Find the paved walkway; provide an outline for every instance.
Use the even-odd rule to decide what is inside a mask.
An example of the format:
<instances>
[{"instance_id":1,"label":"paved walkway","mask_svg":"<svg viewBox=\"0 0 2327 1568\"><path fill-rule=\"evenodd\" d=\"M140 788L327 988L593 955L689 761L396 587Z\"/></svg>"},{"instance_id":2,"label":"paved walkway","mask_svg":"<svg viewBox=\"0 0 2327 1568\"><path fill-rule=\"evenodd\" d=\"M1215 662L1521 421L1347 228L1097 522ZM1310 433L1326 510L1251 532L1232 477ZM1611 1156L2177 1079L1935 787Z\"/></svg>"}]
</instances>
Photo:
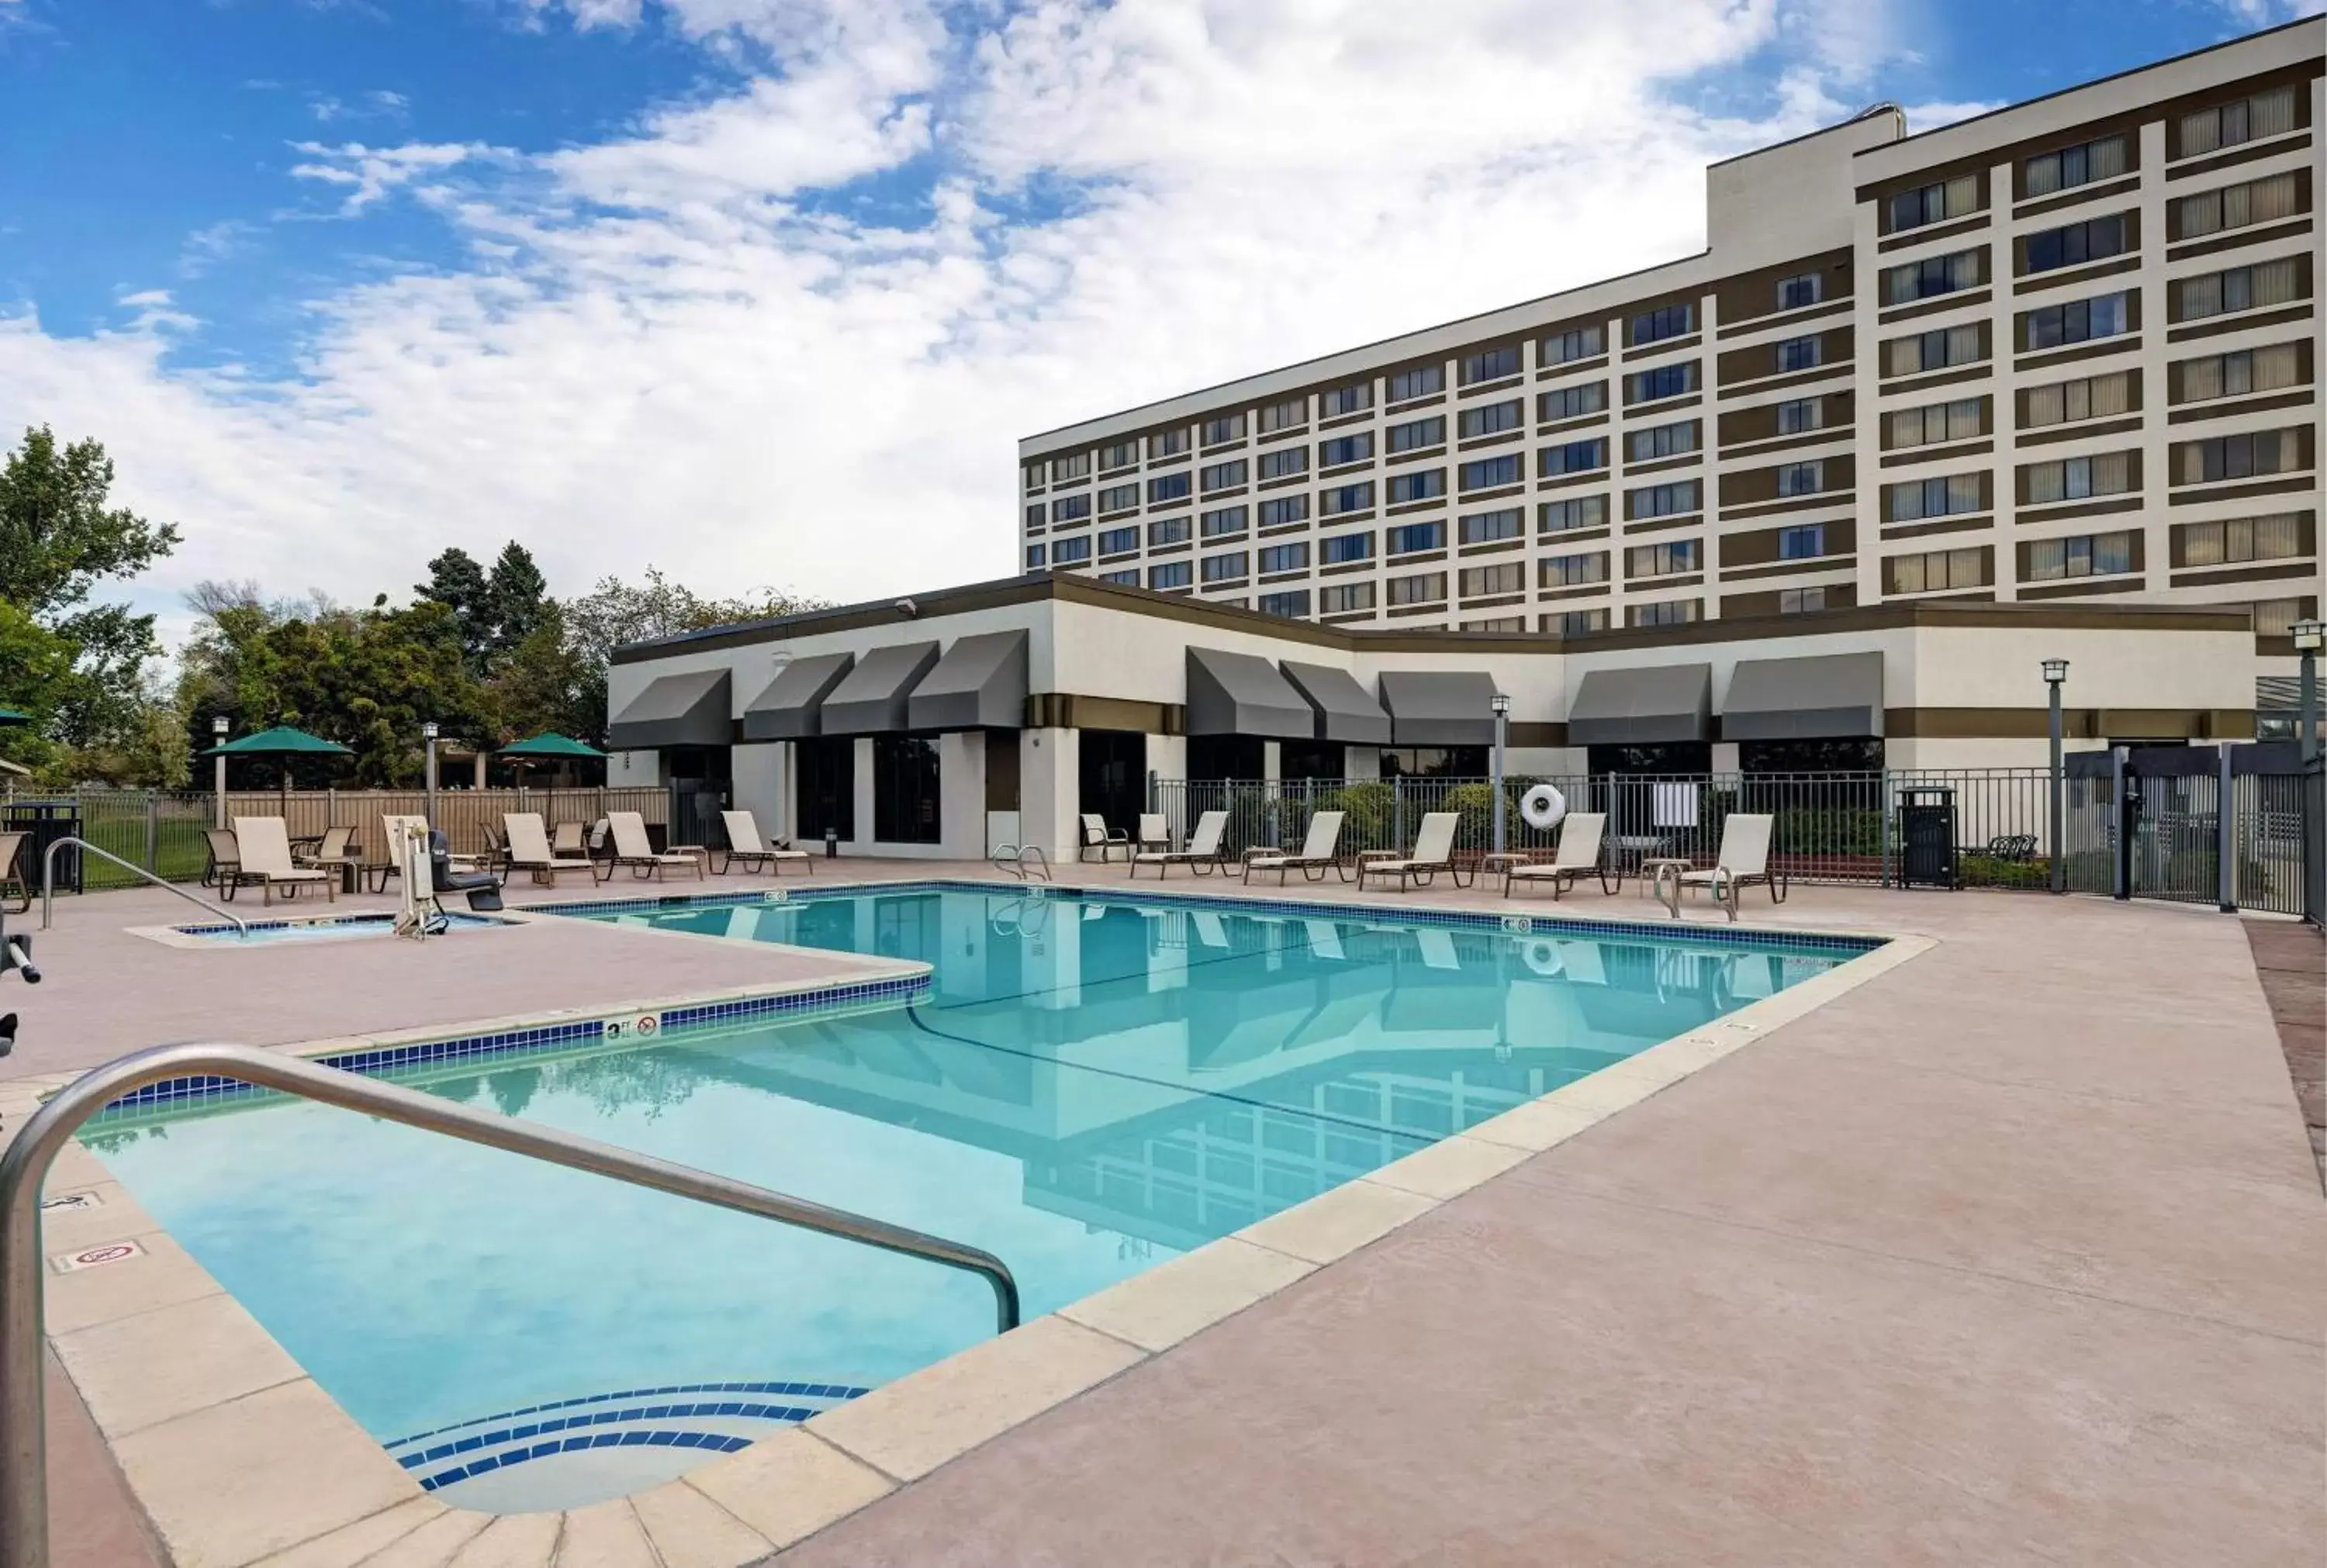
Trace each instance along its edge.
<instances>
[{"instance_id":1,"label":"paved walkway","mask_svg":"<svg viewBox=\"0 0 2327 1568\"><path fill-rule=\"evenodd\" d=\"M2327 1187L2327 944L2317 928L2284 920L2250 919L2246 922L2249 944L2308 1131L2315 1160L2321 1166L2322 1187Z\"/></svg>"}]
</instances>

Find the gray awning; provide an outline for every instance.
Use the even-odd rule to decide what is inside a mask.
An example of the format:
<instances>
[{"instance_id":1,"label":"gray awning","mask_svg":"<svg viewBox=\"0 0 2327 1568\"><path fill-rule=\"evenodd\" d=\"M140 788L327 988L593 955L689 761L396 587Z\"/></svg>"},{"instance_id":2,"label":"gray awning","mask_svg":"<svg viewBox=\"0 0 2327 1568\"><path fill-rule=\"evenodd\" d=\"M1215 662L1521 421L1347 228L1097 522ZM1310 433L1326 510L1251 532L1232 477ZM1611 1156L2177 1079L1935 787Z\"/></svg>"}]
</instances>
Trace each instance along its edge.
<instances>
[{"instance_id":1,"label":"gray awning","mask_svg":"<svg viewBox=\"0 0 2327 1568\"><path fill-rule=\"evenodd\" d=\"M793 658L780 671L771 685L747 705L742 718L743 734L746 741L779 741L814 737L821 733L821 705L853 667L854 655L843 652Z\"/></svg>"},{"instance_id":2,"label":"gray awning","mask_svg":"<svg viewBox=\"0 0 2327 1568\"><path fill-rule=\"evenodd\" d=\"M1187 715L1186 733L1191 735L1240 734L1272 738L1305 740L1313 738L1316 729L1315 711L1269 661L1257 656L1192 647L1186 652Z\"/></svg>"},{"instance_id":3,"label":"gray awning","mask_svg":"<svg viewBox=\"0 0 2327 1568\"><path fill-rule=\"evenodd\" d=\"M1379 677L1382 702L1392 720L1393 743L1401 746L1492 745L1495 728L1491 705L1497 689L1491 677L1478 671L1384 671Z\"/></svg>"},{"instance_id":4,"label":"gray awning","mask_svg":"<svg viewBox=\"0 0 2327 1568\"><path fill-rule=\"evenodd\" d=\"M1568 717L1567 740L1571 745L1640 744L1710 740L1710 666L1705 663L1621 669L1599 669L1586 673L1575 694Z\"/></svg>"},{"instance_id":5,"label":"gray awning","mask_svg":"<svg viewBox=\"0 0 2327 1568\"><path fill-rule=\"evenodd\" d=\"M911 728L909 697L920 681L939 658L939 645L934 640L875 649L864 655L846 677L826 695L822 709L821 733L827 736L904 733Z\"/></svg>"},{"instance_id":6,"label":"gray awning","mask_svg":"<svg viewBox=\"0 0 2327 1568\"><path fill-rule=\"evenodd\" d=\"M1028 633L1021 630L967 636L958 639L913 690L909 704L911 730L921 732L1020 727L1024 724L1028 686Z\"/></svg>"},{"instance_id":7,"label":"gray awning","mask_svg":"<svg viewBox=\"0 0 2327 1568\"><path fill-rule=\"evenodd\" d=\"M1880 737L1883 733L1883 667L1882 653L1873 652L1740 661L1735 667L1722 712L1721 731L1724 741Z\"/></svg>"},{"instance_id":8,"label":"gray awning","mask_svg":"<svg viewBox=\"0 0 2327 1568\"><path fill-rule=\"evenodd\" d=\"M1316 712L1316 740L1367 744L1389 744L1392 733L1391 718L1376 699L1349 672L1336 667L1286 661L1279 666L1286 680L1307 699Z\"/></svg>"},{"instance_id":9,"label":"gray awning","mask_svg":"<svg viewBox=\"0 0 2327 1568\"><path fill-rule=\"evenodd\" d=\"M650 683L610 723L608 744L612 750L650 750L677 746L725 746L734 740L730 705L730 669L725 667L661 677Z\"/></svg>"}]
</instances>

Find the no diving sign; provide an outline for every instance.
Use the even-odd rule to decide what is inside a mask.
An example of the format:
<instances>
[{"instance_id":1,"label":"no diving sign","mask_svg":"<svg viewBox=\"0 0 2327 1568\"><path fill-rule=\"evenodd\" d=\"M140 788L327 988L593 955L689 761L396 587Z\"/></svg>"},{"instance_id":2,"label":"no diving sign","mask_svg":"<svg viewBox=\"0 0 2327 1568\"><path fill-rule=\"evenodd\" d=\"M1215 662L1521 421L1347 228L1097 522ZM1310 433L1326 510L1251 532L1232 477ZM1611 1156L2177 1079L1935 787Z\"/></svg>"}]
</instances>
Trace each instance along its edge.
<instances>
[{"instance_id":1,"label":"no diving sign","mask_svg":"<svg viewBox=\"0 0 2327 1568\"><path fill-rule=\"evenodd\" d=\"M51 1255L51 1266L58 1274L68 1274L128 1260L144 1255L144 1248L135 1240L125 1240L88 1247L76 1252Z\"/></svg>"}]
</instances>

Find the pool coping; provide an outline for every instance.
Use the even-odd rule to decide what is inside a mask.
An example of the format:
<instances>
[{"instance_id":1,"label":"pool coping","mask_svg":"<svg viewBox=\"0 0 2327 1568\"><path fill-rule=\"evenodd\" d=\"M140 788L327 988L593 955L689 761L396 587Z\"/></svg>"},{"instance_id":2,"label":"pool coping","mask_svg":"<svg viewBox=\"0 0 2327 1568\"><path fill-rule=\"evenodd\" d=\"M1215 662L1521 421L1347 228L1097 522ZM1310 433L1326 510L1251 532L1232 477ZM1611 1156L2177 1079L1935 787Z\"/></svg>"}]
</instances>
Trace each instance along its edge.
<instances>
[{"instance_id":1,"label":"pool coping","mask_svg":"<svg viewBox=\"0 0 2327 1568\"><path fill-rule=\"evenodd\" d=\"M1939 945L1931 937L1528 916L1531 935L1696 937L1730 946L1848 946L1857 952L1828 969L1124 1281L638 1494L562 1514L492 1514L447 1505L424 1490L76 1141L59 1156L43 1202L73 1205L43 1213L51 1337L138 1499L177 1561L228 1568L349 1568L401 1542L441 1563L475 1541L497 1561L547 1565L561 1542L603 1541L609 1553L658 1554L666 1568L738 1568L789 1545L1308 1276ZM596 1022L601 1043L625 1044L621 1025L683 1028L727 1022L725 1008L850 1006L864 985L928 986L928 964L799 948L881 972L862 981L811 980L301 1043L280 1050L359 1070L589 1046L578 1031ZM1518 932L1512 910L1416 910L1388 903L1059 886L1060 896L1360 917L1385 915ZM0 1082L0 1115L13 1131L39 1099L78 1073ZM1009 888L971 878L820 885L818 894ZM251 1092L186 1080L125 1113ZM754 894L636 900L661 908L765 901ZM603 909L606 901L513 910L519 917Z\"/></svg>"}]
</instances>

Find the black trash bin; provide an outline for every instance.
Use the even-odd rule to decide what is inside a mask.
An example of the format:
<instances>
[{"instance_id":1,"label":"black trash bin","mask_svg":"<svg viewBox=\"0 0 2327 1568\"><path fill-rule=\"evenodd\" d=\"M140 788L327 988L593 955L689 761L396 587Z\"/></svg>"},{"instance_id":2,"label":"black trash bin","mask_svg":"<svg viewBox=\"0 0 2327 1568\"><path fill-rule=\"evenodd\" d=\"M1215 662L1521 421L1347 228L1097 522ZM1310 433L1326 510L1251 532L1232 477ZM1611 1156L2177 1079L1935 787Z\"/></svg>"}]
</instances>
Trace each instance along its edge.
<instances>
[{"instance_id":1,"label":"black trash bin","mask_svg":"<svg viewBox=\"0 0 2327 1568\"><path fill-rule=\"evenodd\" d=\"M83 836L80 807L77 799L12 801L5 807L5 829L27 833L21 865L27 887L39 891L49 846L60 838ZM57 853L53 884L57 889L78 893L83 891L82 858L78 846L70 846Z\"/></svg>"},{"instance_id":2,"label":"black trash bin","mask_svg":"<svg viewBox=\"0 0 2327 1568\"><path fill-rule=\"evenodd\" d=\"M1930 886L1953 890L1960 887L1957 846L1957 810L1952 786L1911 786L1901 789L1898 817L1901 847L1899 882L1902 887Z\"/></svg>"}]
</instances>

